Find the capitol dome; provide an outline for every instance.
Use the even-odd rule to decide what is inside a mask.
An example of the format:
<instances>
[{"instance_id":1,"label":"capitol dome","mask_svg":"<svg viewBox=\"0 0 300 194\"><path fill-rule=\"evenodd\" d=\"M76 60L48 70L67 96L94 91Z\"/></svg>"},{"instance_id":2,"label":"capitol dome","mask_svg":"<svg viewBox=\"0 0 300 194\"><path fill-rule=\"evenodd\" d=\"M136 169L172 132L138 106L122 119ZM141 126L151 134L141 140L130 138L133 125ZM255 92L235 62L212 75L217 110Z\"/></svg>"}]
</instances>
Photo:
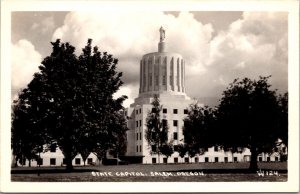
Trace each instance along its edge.
<instances>
[{"instance_id":1,"label":"capitol dome","mask_svg":"<svg viewBox=\"0 0 300 194\"><path fill-rule=\"evenodd\" d=\"M160 31L160 41L158 44L158 52L149 53L142 56L140 63L140 82L139 97L153 96L155 94L159 95L167 93L172 94L186 95L185 92L185 62L182 56L178 53L174 53L166 52L166 43L164 42L165 36L165 31L161 26Z\"/></svg>"}]
</instances>

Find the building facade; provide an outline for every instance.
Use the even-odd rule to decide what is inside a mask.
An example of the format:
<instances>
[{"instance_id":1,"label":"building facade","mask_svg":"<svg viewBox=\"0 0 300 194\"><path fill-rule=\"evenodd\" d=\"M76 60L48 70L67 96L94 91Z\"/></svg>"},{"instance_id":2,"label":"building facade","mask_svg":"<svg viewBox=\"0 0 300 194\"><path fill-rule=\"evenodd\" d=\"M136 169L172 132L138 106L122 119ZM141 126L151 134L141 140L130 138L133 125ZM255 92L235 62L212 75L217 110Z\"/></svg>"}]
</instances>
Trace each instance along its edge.
<instances>
[{"instance_id":1,"label":"building facade","mask_svg":"<svg viewBox=\"0 0 300 194\"><path fill-rule=\"evenodd\" d=\"M140 61L140 81L139 95L129 107L126 112L128 118L128 128L127 137L128 143L126 155L128 159L135 158L134 162L147 164L160 163L172 163L225 162L249 162L251 154L249 149L243 149L243 151L238 153L232 153L229 151L225 151L218 147L209 148L203 155L198 155L192 158L187 155L181 159L177 150L177 145L184 143L183 128L184 124L183 120L187 115L189 105L194 102L185 92L185 60L179 53L167 52L165 38L165 31L161 26L160 31L160 40L158 44L158 51L143 55ZM146 119L148 114L152 109L151 101L153 101L154 95L158 96L162 109L162 119L167 120L169 130L168 139L174 144L174 152L171 157L167 158L163 156L151 155L151 145L148 145L145 135L146 129ZM279 154L274 153L272 154L260 154L257 161L279 161Z\"/></svg>"}]
</instances>

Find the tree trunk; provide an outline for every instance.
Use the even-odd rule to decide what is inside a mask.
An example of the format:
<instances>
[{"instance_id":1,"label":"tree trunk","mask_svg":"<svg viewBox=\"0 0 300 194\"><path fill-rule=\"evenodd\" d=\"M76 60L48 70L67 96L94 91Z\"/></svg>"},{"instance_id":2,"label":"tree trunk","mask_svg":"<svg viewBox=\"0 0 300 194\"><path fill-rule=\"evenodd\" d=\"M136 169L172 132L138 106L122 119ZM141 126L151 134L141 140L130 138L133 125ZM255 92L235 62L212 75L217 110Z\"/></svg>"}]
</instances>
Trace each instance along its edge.
<instances>
[{"instance_id":1,"label":"tree trunk","mask_svg":"<svg viewBox=\"0 0 300 194\"><path fill-rule=\"evenodd\" d=\"M72 161L73 159L72 154L70 152L66 152L68 153L65 153L66 169L67 172L71 172L73 169Z\"/></svg>"},{"instance_id":2,"label":"tree trunk","mask_svg":"<svg viewBox=\"0 0 300 194\"><path fill-rule=\"evenodd\" d=\"M29 167L31 167L31 159L29 159Z\"/></svg>"},{"instance_id":3,"label":"tree trunk","mask_svg":"<svg viewBox=\"0 0 300 194\"><path fill-rule=\"evenodd\" d=\"M18 162L19 158L16 156L15 155L14 167L18 167Z\"/></svg>"},{"instance_id":4,"label":"tree trunk","mask_svg":"<svg viewBox=\"0 0 300 194\"><path fill-rule=\"evenodd\" d=\"M258 170L257 159L257 154L258 156L257 150L255 146L251 146L250 150L251 154L250 166L249 168L250 172L256 172Z\"/></svg>"}]
</instances>

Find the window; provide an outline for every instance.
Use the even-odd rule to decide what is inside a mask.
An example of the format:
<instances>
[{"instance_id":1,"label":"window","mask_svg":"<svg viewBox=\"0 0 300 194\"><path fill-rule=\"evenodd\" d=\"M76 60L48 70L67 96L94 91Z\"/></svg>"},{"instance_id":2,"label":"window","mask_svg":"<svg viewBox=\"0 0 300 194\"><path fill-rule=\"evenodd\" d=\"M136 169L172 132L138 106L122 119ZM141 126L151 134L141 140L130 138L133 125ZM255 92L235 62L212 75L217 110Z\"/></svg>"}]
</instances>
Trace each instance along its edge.
<instances>
[{"instance_id":1,"label":"window","mask_svg":"<svg viewBox=\"0 0 300 194\"><path fill-rule=\"evenodd\" d=\"M174 132L173 135L174 140L177 140L178 138L178 133L176 132Z\"/></svg>"},{"instance_id":2,"label":"window","mask_svg":"<svg viewBox=\"0 0 300 194\"><path fill-rule=\"evenodd\" d=\"M228 161L228 157L224 157L224 162L227 163Z\"/></svg>"},{"instance_id":3,"label":"window","mask_svg":"<svg viewBox=\"0 0 300 194\"><path fill-rule=\"evenodd\" d=\"M138 135L140 134L136 133L136 139L137 141L139 136Z\"/></svg>"},{"instance_id":4,"label":"window","mask_svg":"<svg viewBox=\"0 0 300 194\"><path fill-rule=\"evenodd\" d=\"M164 126L165 128L168 124L167 125L167 120L166 119L162 119L163 128Z\"/></svg>"},{"instance_id":5,"label":"window","mask_svg":"<svg viewBox=\"0 0 300 194\"><path fill-rule=\"evenodd\" d=\"M187 157L185 157L185 163L189 163L189 158Z\"/></svg>"},{"instance_id":6,"label":"window","mask_svg":"<svg viewBox=\"0 0 300 194\"><path fill-rule=\"evenodd\" d=\"M217 152L218 152L218 146L214 146L214 151Z\"/></svg>"},{"instance_id":7,"label":"window","mask_svg":"<svg viewBox=\"0 0 300 194\"><path fill-rule=\"evenodd\" d=\"M139 125L141 128L142 124L141 120L139 120L139 121Z\"/></svg>"},{"instance_id":8,"label":"window","mask_svg":"<svg viewBox=\"0 0 300 194\"><path fill-rule=\"evenodd\" d=\"M76 165L80 165L81 161L80 158L75 158L75 163Z\"/></svg>"},{"instance_id":9,"label":"window","mask_svg":"<svg viewBox=\"0 0 300 194\"><path fill-rule=\"evenodd\" d=\"M140 152L142 152L142 146L140 144L140 148L139 146L140 149Z\"/></svg>"},{"instance_id":10,"label":"window","mask_svg":"<svg viewBox=\"0 0 300 194\"><path fill-rule=\"evenodd\" d=\"M219 162L219 158L217 157L215 157L215 162Z\"/></svg>"},{"instance_id":11,"label":"window","mask_svg":"<svg viewBox=\"0 0 300 194\"><path fill-rule=\"evenodd\" d=\"M156 145L152 145L151 148L152 152L156 152Z\"/></svg>"},{"instance_id":12,"label":"window","mask_svg":"<svg viewBox=\"0 0 300 194\"><path fill-rule=\"evenodd\" d=\"M167 164L165 163L167 163L167 158L163 158L163 163Z\"/></svg>"},{"instance_id":13,"label":"window","mask_svg":"<svg viewBox=\"0 0 300 194\"><path fill-rule=\"evenodd\" d=\"M178 121L177 120L173 120L173 126L177 127L178 125Z\"/></svg>"},{"instance_id":14,"label":"window","mask_svg":"<svg viewBox=\"0 0 300 194\"><path fill-rule=\"evenodd\" d=\"M37 161L37 165L43 165L43 159L42 158L38 158Z\"/></svg>"},{"instance_id":15,"label":"window","mask_svg":"<svg viewBox=\"0 0 300 194\"><path fill-rule=\"evenodd\" d=\"M177 114L178 113L178 109L173 109L173 114Z\"/></svg>"},{"instance_id":16,"label":"window","mask_svg":"<svg viewBox=\"0 0 300 194\"><path fill-rule=\"evenodd\" d=\"M178 163L178 158L176 156L174 159L174 163Z\"/></svg>"},{"instance_id":17,"label":"window","mask_svg":"<svg viewBox=\"0 0 300 194\"><path fill-rule=\"evenodd\" d=\"M207 157L205 157L205 162L209 162L209 158Z\"/></svg>"},{"instance_id":18,"label":"window","mask_svg":"<svg viewBox=\"0 0 300 194\"><path fill-rule=\"evenodd\" d=\"M178 145L174 145L174 152L178 152Z\"/></svg>"},{"instance_id":19,"label":"window","mask_svg":"<svg viewBox=\"0 0 300 194\"><path fill-rule=\"evenodd\" d=\"M234 157L234 162L237 162L237 157Z\"/></svg>"},{"instance_id":20,"label":"window","mask_svg":"<svg viewBox=\"0 0 300 194\"><path fill-rule=\"evenodd\" d=\"M184 114L188 114L188 109L184 109Z\"/></svg>"},{"instance_id":21,"label":"window","mask_svg":"<svg viewBox=\"0 0 300 194\"><path fill-rule=\"evenodd\" d=\"M270 162L270 157L267 157L267 162Z\"/></svg>"},{"instance_id":22,"label":"window","mask_svg":"<svg viewBox=\"0 0 300 194\"><path fill-rule=\"evenodd\" d=\"M155 164L156 162L156 158L152 158L152 163Z\"/></svg>"},{"instance_id":23,"label":"window","mask_svg":"<svg viewBox=\"0 0 300 194\"><path fill-rule=\"evenodd\" d=\"M142 140L142 133L140 131L140 140Z\"/></svg>"},{"instance_id":24,"label":"window","mask_svg":"<svg viewBox=\"0 0 300 194\"><path fill-rule=\"evenodd\" d=\"M138 127L138 121L136 121L136 127Z\"/></svg>"},{"instance_id":25,"label":"window","mask_svg":"<svg viewBox=\"0 0 300 194\"><path fill-rule=\"evenodd\" d=\"M165 108L163 108L163 113L167 113L167 109Z\"/></svg>"},{"instance_id":26,"label":"window","mask_svg":"<svg viewBox=\"0 0 300 194\"><path fill-rule=\"evenodd\" d=\"M50 165L56 165L56 159L54 158L50 158Z\"/></svg>"},{"instance_id":27,"label":"window","mask_svg":"<svg viewBox=\"0 0 300 194\"><path fill-rule=\"evenodd\" d=\"M50 152L56 152L56 149L57 145L56 144L52 144L50 147Z\"/></svg>"},{"instance_id":28,"label":"window","mask_svg":"<svg viewBox=\"0 0 300 194\"><path fill-rule=\"evenodd\" d=\"M262 162L262 157L257 158L259 159L259 162Z\"/></svg>"},{"instance_id":29,"label":"window","mask_svg":"<svg viewBox=\"0 0 300 194\"><path fill-rule=\"evenodd\" d=\"M141 109L139 109L139 113L141 113Z\"/></svg>"},{"instance_id":30,"label":"window","mask_svg":"<svg viewBox=\"0 0 300 194\"><path fill-rule=\"evenodd\" d=\"M275 158L276 163L278 161L280 161L278 159L280 158L276 157Z\"/></svg>"},{"instance_id":31,"label":"window","mask_svg":"<svg viewBox=\"0 0 300 194\"><path fill-rule=\"evenodd\" d=\"M92 158L88 158L87 161L88 165L89 164L93 163L93 159Z\"/></svg>"},{"instance_id":32,"label":"window","mask_svg":"<svg viewBox=\"0 0 300 194\"><path fill-rule=\"evenodd\" d=\"M138 114L138 110L136 110L136 116Z\"/></svg>"},{"instance_id":33,"label":"window","mask_svg":"<svg viewBox=\"0 0 300 194\"><path fill-rule=\"evenodd\" d=\"M199 158L197 156L195 159L195 163L198 163L199 162Z\"/></svg>"},{"instance_id":34,"label":"window","mask_svg":"<svg viewBox=\"0 0 300 194\"><path fill-rule=\"evenodd\" d=\"M138 146L136 146L136 152L138 152Z\"/></svg>"}]
</instances>

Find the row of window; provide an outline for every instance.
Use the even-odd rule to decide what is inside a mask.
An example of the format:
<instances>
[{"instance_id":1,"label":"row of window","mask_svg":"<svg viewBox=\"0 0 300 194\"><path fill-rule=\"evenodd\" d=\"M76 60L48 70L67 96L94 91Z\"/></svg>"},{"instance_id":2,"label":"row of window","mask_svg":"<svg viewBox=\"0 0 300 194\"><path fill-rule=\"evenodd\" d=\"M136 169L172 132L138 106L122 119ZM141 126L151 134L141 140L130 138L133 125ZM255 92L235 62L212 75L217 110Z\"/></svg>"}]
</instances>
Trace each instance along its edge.
<instances>
[{"instance_id":1,"label":"row of window","mask_svg":"<svg viewBox=\"0 0 300 194\"><path fill-rule=\"evenodd\" d=\"M136 127L141 127L142 126L142 122L143 121L139 120L137 121L136 122ZM173 120L173 126L176 127L178 126L178 120ZM167 121L168 120L164 119L163 118L162 123L165 127L167 125Z\"/></svg>"},{"instance_id":2,"label":"row of window","mask_svg":"<svg viewBox=\"0 0 300 194\"><path fill-rule=\"evenodd\" d=\"M141 115L141 109L137 109L136 108L135 113L137 116L140 112Z\"/></svg>"},{"instance_id":3,"label":"row of window","mask_svg":"<svg viewBox=\"0 0 300 194\"><path fill-rule=\"evenodd\" d=\"M136 122L136 127L140 127L139 126L141 127L142 125L142 121L140 120L139 120L137 121Z\"/></svg>"},{"instance_id":4,"label":"row of window","mask_svg":"<svg viewBox=\"0 0 300 194\"><path fill-rule=\"evenodd\" d=\"M141 133L136 133L136 140L142 140L142 133L140 132Z\"/></svg>"},{"instance_id":5,"label":"row of window","mask_svg":"<svg viewBox=\"0 0 300 194\"><path fill-rule=\"evenodd\" d=\"M173 114L178 114L178 109L173 109ZM168 109L167 108L163 108L163 113L168 113ZM184 114L188 114L188 109L184 109L183 112Z\"/></svg>"},{"instance_id":6,"label":"row of window","mask_svg":"<svg viewBox=\"0 0 300 194\"><path fill-rule=\"evenodd\" d=\"M141 114L141 109L136 109L135 112L136 115ZM164 114L168 113L168 109L167 108L163 108L163 110L162 110ZM178 109L173 109L173 114L178 114ZM184 109L183 112L184 114L188 114L188 109ZM152 113L154 111L152 108Z\"/></svg>"},{"instance_id":7,"label":"row of window","mask_svg":"<svg viewBox=\"0 0 300 194\"><path fill-rule=\"evenodd\" d=\"M219 157L209 158L211 157L205 157L204 160L204 162L220 162ZM185 157L184 160L185 163L189 163L190 162L188 157ZM224 163L229 162L228 157L224 157L224 160L222 161L226 162ZM156 158L152 158L152 163L157 163L157 159ZM178 163L178 159L176 156L173 161L174 163ZM195 163L198 163L199 162L199 158L197 156L195 159ZM233 160L233 162L238 162L238 158L236 157L234 157ZM167 163L167 158L163 158L163 163ZM275 161L279 161L279 158L277 157L275 157ZM262 162L262 157L259 157L259 161ZM268 156L267 161L270 162L270 157L269 158Z\"/></svg>"},{"instance_id":8,"label":"row of window","mask_svg":"<svg viewBox=\"0 0 300 194\"><path fill-rule=\"evenodd\" d=\"M57 162L56 158L50 158L50 165L56 165L57 163ZM38 160L37 158L37 165L43 165L44 160L43 158L39 158ZM75 158L75 163L76 165L80 165L81 163L81 159L79 158ZM93 158L88 158L87 160L87 164L93 163ZM23 164L21 165L26 165L26 159L25 159L21 162ZM67 160L63 159L63 163L61 164L66 165L66 161Z\"/></svg>"},{"instance_id":9,"label":"row of window","mask_svg":"<svg viewBox=\"0 0 300 194\"><path fill-rule=\"evenodd\" d=\"M138 146L136 146L136 152L142 152L142 146L140 145Z\"/></svg>"}]
</instances>

